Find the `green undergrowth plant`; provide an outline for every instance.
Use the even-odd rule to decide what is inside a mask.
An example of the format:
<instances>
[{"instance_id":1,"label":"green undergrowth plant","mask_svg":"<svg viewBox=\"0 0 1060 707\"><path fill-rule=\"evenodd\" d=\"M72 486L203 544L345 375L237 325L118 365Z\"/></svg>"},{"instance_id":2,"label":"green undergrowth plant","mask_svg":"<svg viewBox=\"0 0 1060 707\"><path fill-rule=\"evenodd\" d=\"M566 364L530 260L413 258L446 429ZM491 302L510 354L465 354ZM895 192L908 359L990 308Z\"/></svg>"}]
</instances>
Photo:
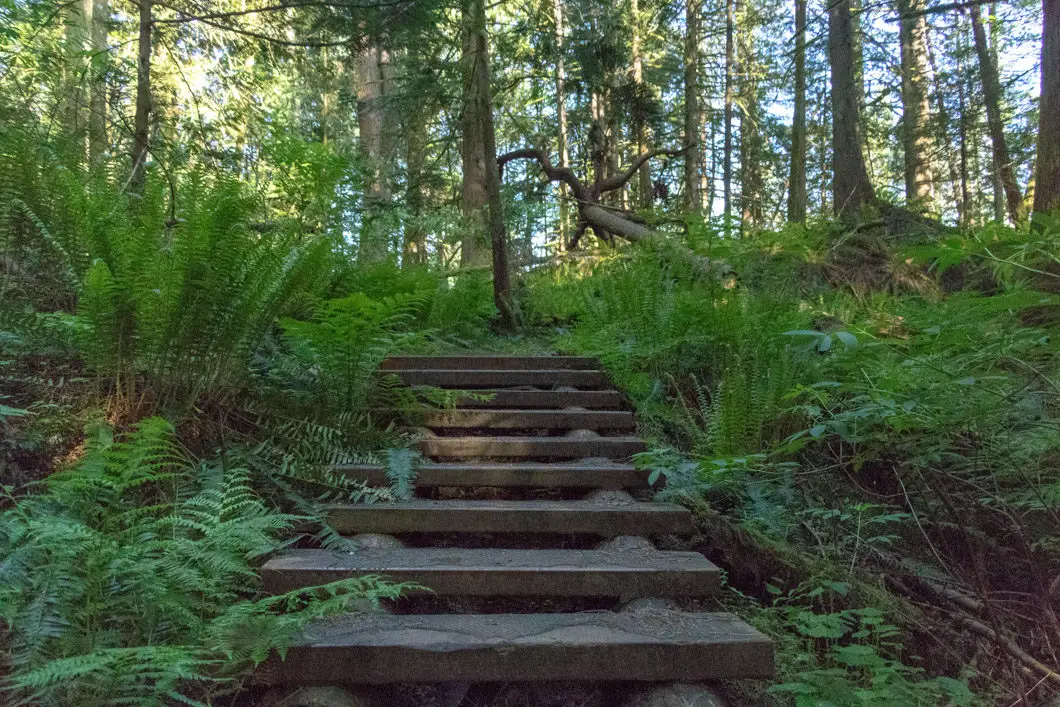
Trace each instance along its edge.
<instances>
[{"instance_id":1,"label":"green undergrowth plant","mask_svg":"<svg viewBox=\"0 0 1060 707\"><path fill-rule=\"evenodd\" d=\"M885 705L894 707L948 705L955 707L978 704L965 680L947 677L927 677L923 668L903 662L901 630L889 622L881 609L876 607L840 608L852 586L846 582L824 580L798 586L786 592L772 584L767 587L775 602L767 610L797 637L796 657L785 680L769 689L772 695L790 695L797 707Z\"/></svg>"},{"instance_id":2,"label":"green undergrowth plant","mask_svg":"<svg viewBox=\"0 0 1060 707\"><path fill-rule=\"evenodd\" d=\"M848 227L798 228L730 243L716 233L690 243L702 253L725 259L735 276L721 279L695 275L660 253L626 252L600 261L533 274L525 310L550 330L559 349L598 357L637 407L639 430L656 448L637 461L668 483L660 497L707 509L720 558L752 567L728 566L741 592L758 598L781 650L781 663L803 662L773 699L808 704L968 704L966 690L1015 699L1031 686L1010 677L1029 665L1006 650L994 664L993 644L969 635L968 625L1001 625L1003 638L1046 665L1054 664L1052 589L1060 569L1060 495L1053 471L1060 456L1060 301L1056 293L1056 224L1044 220L1028 231L994 228L964 234L920 235L875 245ZM829 609L800 588L774 609L760 578L778 575L808 583L807 567L824 567L842 582L877 582L879 593ZM940 610L918 620L896 608L898 597ZM822 641L801 611L821 616L840 634ZM958 648L946 654L924 649L925 632ZM860 251L872 272L857 276L858 262L841 260Z\"/></svg>"},{"instance_id":3,"label":"green undergrowth plant","mask_svg":"<svg viewBox=\"0 0 1060 707\"><path fill-rule=\"evenodd\" d=\"M71 468L52 474L36 492L18 496L5 489L8 508L0 517L0 608L8 646L6 700L12 704L205 704L218 695L236 690L244 673L276 650L282 650L309 620L350 610L355 600L394 598L405 588L369 576L263 599L255 565L289 542L291 528L306 519L277 511L257 493L249 471L219 462L190 463L175 444L172 427L161 418L149 418L124 435L100 425L90 430L82 459Z\"/></svg>"}]
</instances>

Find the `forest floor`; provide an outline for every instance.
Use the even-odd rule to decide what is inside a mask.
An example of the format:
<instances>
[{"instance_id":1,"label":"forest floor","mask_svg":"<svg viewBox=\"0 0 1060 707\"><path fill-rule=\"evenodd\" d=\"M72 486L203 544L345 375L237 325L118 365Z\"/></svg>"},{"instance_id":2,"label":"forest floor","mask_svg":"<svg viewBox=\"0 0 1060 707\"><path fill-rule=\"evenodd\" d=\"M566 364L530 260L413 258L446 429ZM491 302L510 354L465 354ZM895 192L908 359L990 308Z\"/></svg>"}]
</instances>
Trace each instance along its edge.
<instances>
[{"instance_id":1,"label":"forest floor","mask_svg":"<svg viewBox=\"0 0 1060 707\"><path fill-rule=\"evenodd\" d=\"M681 502L695 511L700 535L681 547L701 552L727 572L721 604L776 640L777 684L736 683L725 688L737 704L1045 704L1060 686L1056 578L1060 573L1060 433L1060 315L1055 260L1060 232L1001 229L901 238L837 226L782 231L735 242L700 226L689 230L689 246L732 267L724 277L707 277L678 254L621 249L525 274L517 291L525 332L512 337L489 333L494 311L488 279L472 275L451 278L390 267L346 269L327 277L309 268L268 301L257 292L291 262L287 250L264 255L256 238L225 245L234 255L195 280L169 262L127 258L88 266L76 314L55 303L54 289L23 281L0 318L0 471L7 490L0 522L0 594L13 693L37 702L100 704L116 696L163 701L172 693L207 702L238 689L246 672L313 617L346 611L363 597L381 600L403 591L378 579L339 583L322 593L264 597L256 569L299 528L313 528L308 543L338 549L343 541L314 510L317 500L398 499L416 476L410 438L374 410L411 401L375 370L389 353L566 353L596 357L634 406L648 450L636 461L667 479L660 500ZM337 462L384 463L392 486L370 491L328 471ZM241 262L262 262L260 280L235 281ZM218 209L205 204L201 236L229 231L207 227ZM165 304L193 300L204 305L187 311ZM133 320L122 303L138 303Z\"/></svg>"}]
</instances>

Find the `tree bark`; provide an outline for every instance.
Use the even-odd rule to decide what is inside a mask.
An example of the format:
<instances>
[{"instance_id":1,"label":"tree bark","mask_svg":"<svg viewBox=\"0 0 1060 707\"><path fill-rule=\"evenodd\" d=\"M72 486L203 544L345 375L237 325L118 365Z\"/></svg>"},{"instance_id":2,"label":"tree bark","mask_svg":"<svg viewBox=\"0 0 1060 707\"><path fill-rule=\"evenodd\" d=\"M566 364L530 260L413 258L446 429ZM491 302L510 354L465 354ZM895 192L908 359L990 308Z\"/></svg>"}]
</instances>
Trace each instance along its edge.
<instances>
[{"instance_id":1,"label":"tree bark","mask_svg":"<svg viewBox=\"0 0 1060 707\"><path fill-rule=\"evenodd\" d=\"M995 162L993 166L991 175L992 201L994 213L994 222L999 223L1004 223L1006 218L1006 210L1004 188L1000 178L999 166ZM995 66L1000 66L998 45L1000 37L999 22L991 22L989 38L991 57ZM996 17L997 4L992 2L990 6L990 17Z\"/></svg>"},{"instance_id":2,"label":"tree bark","mask_svg":"<svg viewBox=\"0 0 1060 707\"><path fill-rule=\"evenodd\" d=\"M1005 194L1008 213L1013 223L1018 225L1026 220L1027 212L1009 155L1001 114L1001 89L997 66L993 62L988 45L978 6L973 4L968 9L972 24L975 45L983 91L983 100L986 106L987 118L993 149L993 157Z\"/></svg>"},{"instance_id":3,"label":"tree bark","mask_svg":"<svg viewBox=\"0 0 1060 707\"><path fill-rule=\"evenodd\" d=\"M427 261L426 231L423 225L424 201L423 179L427 138L427 119L423 114L414 111L409 115L406 130L406 203L409 214L405 227L402 267L407 268L425 265Z\"/></svg>"},{"instance_id":4,"label":"tree bark","mask_svg":"<svg viewBox=\"0 0 1060 707\"><path fill-rule=\"evenodd\" d=\"M482 125L481 112L484 98L481 94L481 84L476 75L481 57L481 47L477 44L480 36L473 26L474 7L464 7L464 44L462 57L464 90L462 121L462 166L463 176L461 204L465 231L462 239L461 256L461 267L472 267L490 264L489 245L487 238L488 217L486 212L488 200L486 179L487 173L485 162L485 138Z\"/></svg>"},{"instance_id":5,"label":"tree bark","mask_svg":"<svg viewBox=\"0 0 1060 707\"><path fill-rule=\"evenodd\" d=\"M136 98L134 122L134 139L132 155L132 167L129 182L129 189L131 193L139 195L143 193L146 174L146 164L149 148L150 115L152 111L151 82L152 24L152 0L139 0L139 25Z\"/></svg>"},{"instance_id":6,"label":"tree bark","mask_svg":"<svg viewBox=\"0 0 1060 707\"><path fill-rule=\"evenodd\" d=\"M856 214L876 199L873 186L868 175L861 147L859 97L856 79L858 69L854 62L853 27L851 15L851 0L837 0L829 6L829 37L828 44L831 73L833 140L833 209L836 215L842 217Z\"/></svg>"},{"instance_id":7,"label":"tree bark","mask_svg":"<svg viewBox=\"0 0 1060 707\"><path fill-rule=\"evenodd\" d=\"M900 17L900 44L903 112L902 117L902 134L904 153L904 168L906 199L907 206L913 211L933 213L935 209L934 196L934 180L931 162L933 147L931 132L926 38L927 28L926 15L922 13L926 6L926 0L897 0L897 7Z\"/></svg>"},{"instance_id":8,"label":"tree bark","mask_svg":"<svg viewBox=\"0 0 1060 707\"><path fill-rule=\"evenodd\" d=\"M647 153L649 149L648 143L645 105L647 97L643 74L642 35L639 0L630 0L631 5L632 25L631 53L632 57L632 72L634 91L633 124L637 156ZM646 160L638 173L638 203L641 208L651 208L653 203L652 182L650 166Z\"/></svg>"},{"instance_id":9,"label":"tree bark","mask_svg":"<svg viewBox=\"0 0 1060 707\"><path fill-rule=\"evenodd\" d=\"M485 182L487 205L486 214L492 252L494 302L499 312L498 324L502 330L511 331L517 327L516 314L512 300L507 238L501 193L500 173L496 149L496 141L492 110L489 60L486 27L485 0L464 0L465 21L469 33L467 46L470 50L469 67L472 100L465 104L465 115L469 113L475 117L475 126L465 119L465 127L476 127L481 137L482 152L481 159L486 171Z\"/></svg>"},{"instance_id":10,"label":"tree bark","mask_svg":"<svg viewBox=\"0 0 1060 707\"><path fill-rule=\"evenodd\" d=\"M569 163L565 79L565 66L564 13L563 0L553 0L553 7L555 27L556 57L555 82L557 122L557 134L559 162L559 167L567 167ZM559 186L559 226L558 230L560 247L565 248L569 238L569 213L567 185L561 182Z\"/></svg>"},{"instance_id":11,"label":"tree bark","mask_svg":"<svg viewBox=\"0 0 1060 707\"><path fill-rule=\"evenodd\" d=\"M724 126L723 149L723 211L725 219L725 229L728 234L732 211L733 126L735 51L734 35L735 25L735 0L726 0L725 78L724 83Z\"/></svg>"},{"instance_id":12,"label":"tree bark","mask_svg":"<svg viewBox=\"0 0 1060 707\"><path fill-rule=\"evenodd\" d=\"M1041 65L1041 94L1035 186L1034 213L1043 213L1060 209L1060 0L1043 0L1043 27Z\"/></svg>"},{"instance_id":13,"label":"tree bark","mask_svg":"<svg viewBox=\"0 0 1060 707\"><path fill-rule=\"evenodd\" d=\"M958 222L962 222L963 204L960 189L960 178L956 155L953 149L953 141L950 134L950 117L945 101L945 95L940 81L931 40L930 26L925 34L925 46L927 50L928 63L930 68L935 89L936 106L935 117L937 134L944 153L951 191L951 197L958 216Z\"/></svg>"},{"instance_id":14,"label":"tree bark","mask_svg":"<svg viewBox=\"0 0 1060 707\"><path fill-rule=\"evenodd\" d=\"M807 147L806 82L806 0L795 0L794 106L792 128L792 139L789 180L788 221L795 223L805 223L807 211L806 162Z\"/></svg>"},{"instance_id":15,"label":"tree bark","mask_svg":"<svg viewBox=\"0 0 1060 707\"><path fill-rule=\"evenodd\" d=\"M699 211L702 207L702 199L700 191L701 151L697 146L700 130L699 83L699 72L702 0L686 0L686 31L684 53L684 87L685 109L684 132L686 145L692 146L685 155L684 168L685 208L691 212Z\"/></svg>"},{"instance_id":16,"label":"tree bark","mask_svg":"<svg viewBox=\"0 0 1060 707\"><path fill-rule=\"evenodd\" d=\"M355 58L355 73L360 152L366 166L363 192L364 204L358 260L363 263L378 262L386 259L388 252L387 243L388 237L384 214L391 197L384 132L385 127L384 100L384 51L377 45L371 45L361 50Z\"/></svg>"},{"instance_id":17,"label":"tree bark","mask_svg":"<svg viewBox=\"0 0 1060 707\"><path fill-rule=\"evenodd\" d=\"M961 225L966 226L972 224L972 203L969 182L968 116L965 86L963 78L959 74L958 89L958 111L959 163L961 206ZM960 70L960 62L957 66Z\"/></svg>"},{"instance_id":18,"label":"tree bark","mask_svg":"<svg viewBox=\"0 0 1060 707\"><path fill-rule=\"evenodd\" d=\"M740 163L741 173L741 204L742 228L745 234L752 232L760 224L762 216L762 183L760 166L761 152L761 139L757 77L754 54L754 32L755 22L751 3L744 1L741 5L739 28L738 52L741 80L741 99L742 115L740 125L741 149Z\"/></svg>"},{"instance_id":19,"label":"tree bark","mask_svg":"<svg viewBox=\"0 0 1060 707\"><path fill-rule=\"evenodd\" d=\"M93 11L93 0L76 0L66 4L62 10L64 29L62 75L62 110L66 133L85 145L84 155L88 153L87 137L85 116L88 104L86 88L91 85L91 65L86 59L85 53L91 48L90 39L92 33Z\"/></svg>"},{"instance_id":20,"label":"tree bark","mask_svg":"<svg viewBox=\"0 0 1060 707\"><path fill-rule=\"evenodd\" d=\"M98 161L107 150L107 88L106 75L94 70L91 74L91 92L89 110L89 156L93 162ZM92 15L91 36L92 62L97 63L105 60L107 48L110 17L110 11L108 0L94 0Z\"/></svg>"}]
</instances>

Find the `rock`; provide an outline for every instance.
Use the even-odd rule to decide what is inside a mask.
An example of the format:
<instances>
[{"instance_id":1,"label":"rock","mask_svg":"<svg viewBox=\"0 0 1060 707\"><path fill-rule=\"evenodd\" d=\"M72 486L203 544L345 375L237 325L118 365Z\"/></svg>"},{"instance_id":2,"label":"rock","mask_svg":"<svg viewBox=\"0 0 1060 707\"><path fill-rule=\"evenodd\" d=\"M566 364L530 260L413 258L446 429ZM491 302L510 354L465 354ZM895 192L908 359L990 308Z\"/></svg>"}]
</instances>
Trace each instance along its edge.
<instances>
[{"instance_id":1,"label":"rock","mask_svg":"<svg viewBox=\"0 0 1060 707\"><path fill-rule=\"evenodd\" d=\"M619 612L627 614L666 613L679 611L677 604L669 599L642 597L628 602L621 607Z\"/></svg>"},{"instance_id":2,"label":"rock","mask_svg":"<svg viewBox=\"0 0 1060 707\"><path fill-rule=\"evenodd\" d=\"M583 429L577 429L569 432L565 435L568 439L586 440L591 439L597 439L602 436L596 431Z\"/></svg>"},{"instance_id":3,"label":"rock","mask_svg":"<svg viewBox=\"0 0 1060 707\"><path fill-rule=\"evenodd\" d=\"M613 489L598 489L587 494L586 500L593 503L619 505L629 504L635 502L632 496L627 492L623 490Z\"/></svg>"},{"instance_id":4,"label":"rock","mask_svg":"<svg viewBox=\"0 0 1060 707\"><path fill-rule=\"evenodd\" d=\"M623 535L615 537L609 540L602 542L597 548L601 550L630 551L644 551L653 550L656 548L649 539L638 536Z\"/></svg>"},{"instance_id":5,"label":"rock","mask_svg":"<svg viewBox=\"0 0 1060 707\"><path fill-rule=\"evenodd\" d=\"M404 544L396 538L390 535L374 533L364 533L356 535L351 538L351 542L358 547L368 549L394 549L404 547Z\"/></svg>"},{"instance_id":6,"label":"rock","mask_svg":"<svg viewBox=\"0 0 1060 707\"><path fill-rule=\"evenodd\" d=\"M725 703L717 693L708 686L700 684L672 683L650 687L638 692L625 702L625 707L725 707Z\"/></svg>"},{"instance_id":7,"label":"rock","mask_svg":"<svg viewBox=\"0 0 1060 707\"><path fill-rule=\"evenodd\" d=\"M572 462L573 464L581 466L620 466L619 462L606 457L585 457Z\"/></svg>"},{"instance_id":8,"label":"rock","mask_svg":"<svg viewBox=\"0 0 1060 707\"><path fill-rule=\"evenodd\" d=\"M261 703L261 707L372 707L376 704L368 697L346 689L334 686L311 686L305 687L289 686L274 688L268 693Z\"/></svg>"}]
</instances>

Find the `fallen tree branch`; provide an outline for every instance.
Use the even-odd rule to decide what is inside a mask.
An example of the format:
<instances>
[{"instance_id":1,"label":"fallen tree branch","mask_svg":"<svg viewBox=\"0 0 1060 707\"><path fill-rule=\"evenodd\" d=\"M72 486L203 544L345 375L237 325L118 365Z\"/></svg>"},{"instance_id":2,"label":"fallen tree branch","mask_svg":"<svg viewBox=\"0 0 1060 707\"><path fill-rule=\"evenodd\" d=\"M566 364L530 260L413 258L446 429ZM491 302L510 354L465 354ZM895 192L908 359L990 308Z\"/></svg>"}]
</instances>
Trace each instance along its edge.
<instances>
[{"instance_id":1,"label":"fallen tree branch","mask_svg":"<svg viewBox=\"0 0 1060 707\"><path fill-rule=\"evenodd\" d=\"M974 632L993 641L1012 657L1021 662L1024 666L1035 670L1056 685L1060 687L1060 673L1031 655L1016 643L1012 638L997 631L978 619L962 613L957 613L953 615L957 622ZM916 574L907 574L906 577L913 580L922 591L953 603L967 610L977 613L985 608L983 602L958 591L946 587ZM889 575L886 582L906 595L914 594L903 582Z\"/></svg>"},{"instance_id":2,"label":"fallen tree branch","mask_svg":"<svg viewBox=\"0 0 1060 707\"><path fill-rule=\"evenodd\" d=\"M647 161L658 156L676 156L684 154L696 144L690 143L679 149L656 149L640 155L624 172L599 182L595 189L601 194L619 189L627 183Z\"/></svg>"},{"instance_id":3,"label":"fallen tree branch","mask_svg":"<svg viewBox=\"0 0 1060 707\"><path fill-rule=\"evenodd\" d=\"M574 249L586 228L591 228L602 241L609 242L614 235L632 242L668 246L674 248L704 273L722 274L732 271L726 264L716 263L684 246L670 241L665 235L631 219L627 216L609 209L600 203L600 195L605 192L617 190L630 180L647 160L660 155L680 155L693 145L688 145L679 149L658 149L642 155L625 171L609 179L598 179L590 188L568 168L554 166L545 150L534 148L525 148L512 151L498 157L498 165L502 175L504 166L516 159L527 159L536 161L550 181L560 181L568 185L576 198L578 214L576 231L566 247Z\"/></svg>"}]
</instances>

